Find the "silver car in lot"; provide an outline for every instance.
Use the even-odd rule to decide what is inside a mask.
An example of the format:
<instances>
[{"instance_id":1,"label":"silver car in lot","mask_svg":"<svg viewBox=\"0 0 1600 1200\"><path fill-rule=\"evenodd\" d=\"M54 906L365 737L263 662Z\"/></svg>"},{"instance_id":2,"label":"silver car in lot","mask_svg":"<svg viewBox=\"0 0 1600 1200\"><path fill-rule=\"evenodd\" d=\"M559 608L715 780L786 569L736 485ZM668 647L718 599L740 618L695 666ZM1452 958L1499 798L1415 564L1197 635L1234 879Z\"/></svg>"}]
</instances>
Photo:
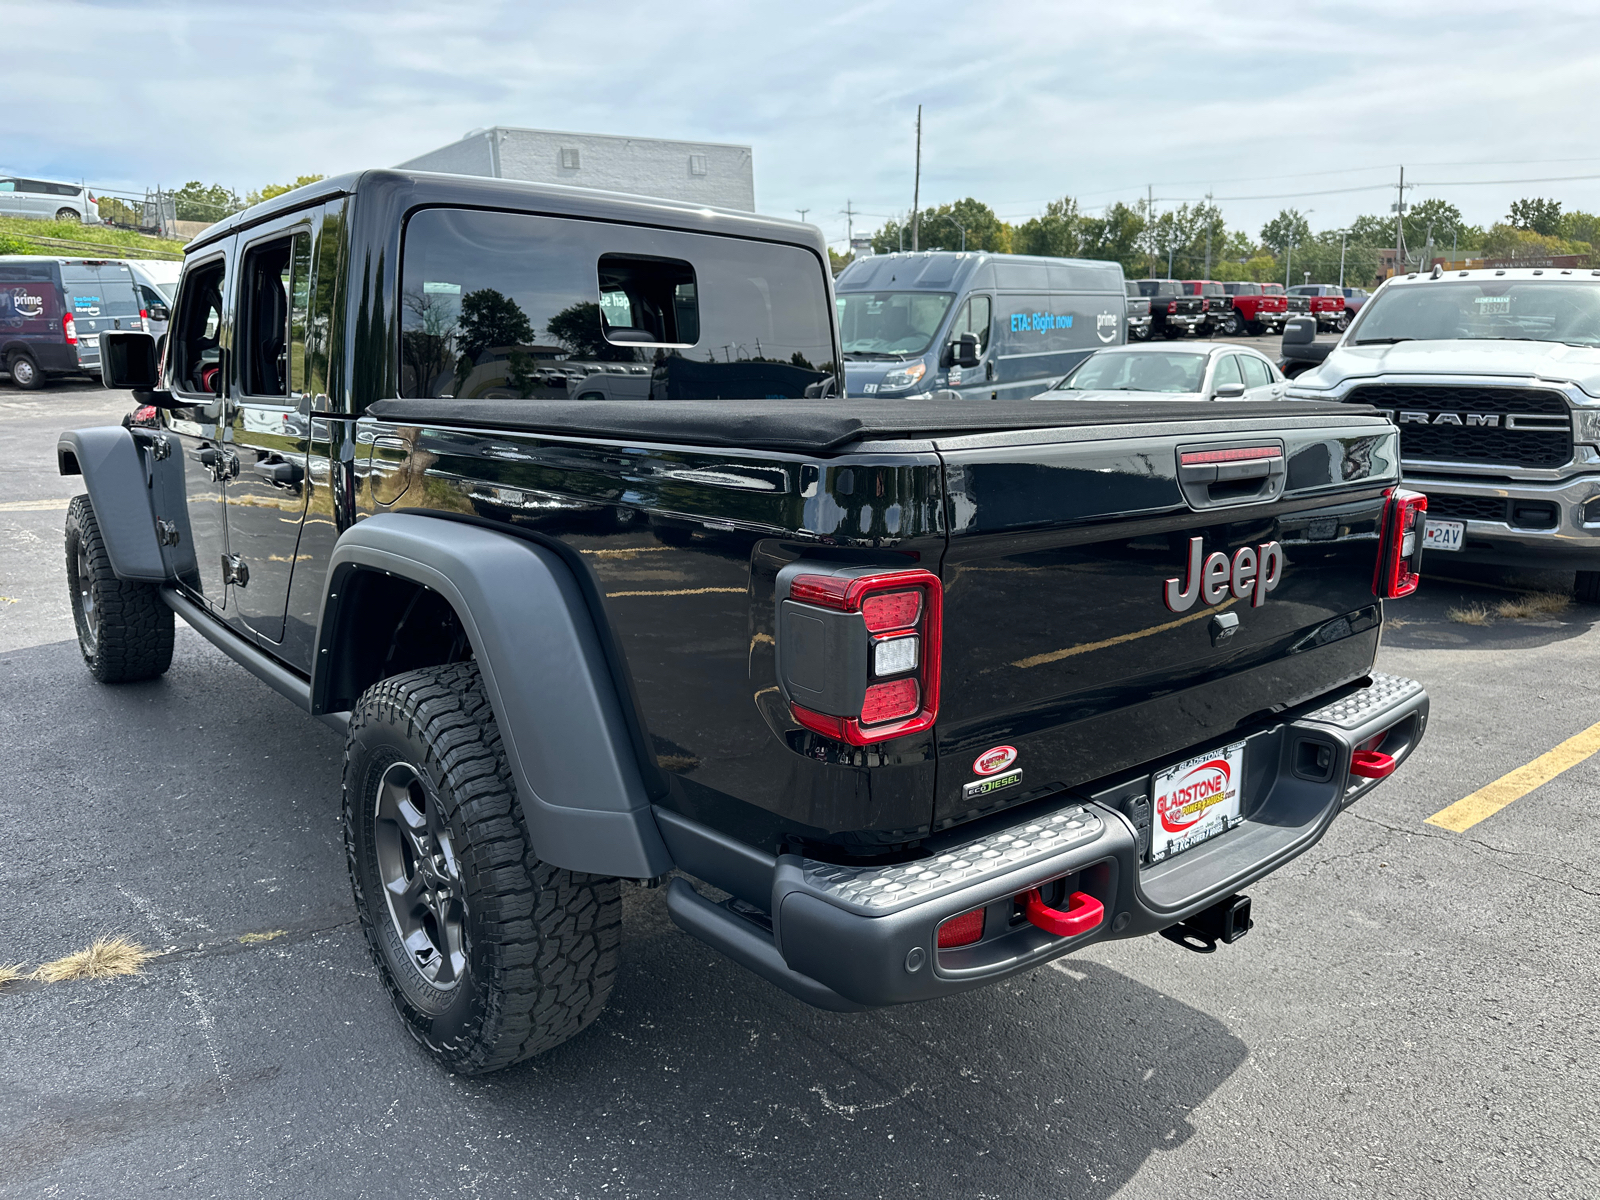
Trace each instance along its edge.
<instances>
[{"instance_id":1,"label":"silver car in lot","mask_svg":"<svg viewBox=\"0 0 1600 1200\"><path fill-rule=\"evenodd\" d=\"M83 184L4 175L0 175L0 217L19 217L46 220L61 220L89 224L102 224L97 198Z\"/></svg>"},{"instance_id":2,"label":"silver car in lot","mask_svg":"<svg viewBox=\"0 0 1600 1200\"><path fill-rule=\"evenodd\" d=\"M1108 347L1095 351L1045 395L1060 400L1062 391L1082 399L1273 400L1282 398L1287 380L1272 362L1252 348L1231 344L1178 348L1157 344Z\"/></svg>"}]
</instances>

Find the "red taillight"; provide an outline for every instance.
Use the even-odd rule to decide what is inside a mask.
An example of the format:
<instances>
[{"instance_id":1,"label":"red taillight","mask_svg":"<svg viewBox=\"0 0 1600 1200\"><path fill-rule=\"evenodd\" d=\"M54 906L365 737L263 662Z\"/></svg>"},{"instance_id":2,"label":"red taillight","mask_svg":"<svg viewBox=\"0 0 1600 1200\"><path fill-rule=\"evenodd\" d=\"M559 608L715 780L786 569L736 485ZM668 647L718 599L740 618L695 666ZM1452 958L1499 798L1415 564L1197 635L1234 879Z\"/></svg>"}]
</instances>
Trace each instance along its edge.
<instances>
[{"instance_id":1,"label":"red taillight","mask_svg":"<svg viewBox=\"0 0 1600 1200\"><path fill-rule=\"evenodd\" d=\"M863 601L861 611L869 631L874 633L908 628L916 622L920 614L922 597L921 589L900 592L873 594Z\"/></svg>"},{"instance_id":2,"label":"red taillight","mask_svg":"<svg viewBox=\"0 0 1600 1200\"><path fill-rule=\"evenodd\" d=\"M1177 310L1177 305L1176 301L1170 301L1166 311L1170 314L1176 314Z\"/></svg>"},{"instance_id":3,"label":"red taillight","mask_svg":"<svg viewBox=\"0 0 1600 1200\"><path fill-rule=\"evenodd\" d=\"M849 744L863 746L924 731L933 725L938 712L942 629L942 587L938 577L922 568L863 576L799 574L790 585L789 600L846 613L860 613L867 643L867 679L852 685L865 687L860 712L847 715L822 713L791 702L792 717L803 727ZM841 662L831 662L826 669L840 669Z\"/></svg>"},{"instance_id":4,"label":"red taillight","mask_svg":"<svg viewBox=\"0 0 1600 1200\"><path fill-rule=\"evenodd\" d=\"M937 934L937 946L942 949L955 948L973 944L982 938L985 910L980 908L945 921L939 928Z\"/></svg>"},{"instance_id":5,"label":"red taillight","mask_svg":"<svg viewBox=\"0 0 1600 1200\"><path fill-rule=\"evenodd\" d=\"M1376 595L1384 599L1401 598L1415 591L1420 581L1420 564L1423 536L1423 516L1427 509L1427 497L1422 494L1396 488L1387 493L1378 560L1376 565L1373 589Z\"/></svg>"},{"instance_id":6,"label":"red taillight","mask_svg":"<svg viewBox=\"0 0 1600 1200\"><path fill-rule=\"evenodd\" d=\"M75 328L75 319L71 313L64 313L62 317L62 325L64 338L67 344L77 344L78 340Z\"/></svg>"},{"instance_id":7,"label":"red taillight","mask_svg":"<svg viewBox=\"0 0 1600 1200\"><path fill-rule=\"evenodd\" d=\"M1275 446L1239 447L1213 450L1180 452L1180 465L1187 466L1281 458L1283 454L1282 447Z\"/></svg>"},{"instance_id":8,"label":"red taillight","mask_svg":"<svg viewBox=\"0 0 1600 1200\"><path fill-rule=\"evenodd\" d=\"M149 314L147 309L141 308L139 312L139 316L142 321L148 320Z\"/></svg>"}]
</instances>

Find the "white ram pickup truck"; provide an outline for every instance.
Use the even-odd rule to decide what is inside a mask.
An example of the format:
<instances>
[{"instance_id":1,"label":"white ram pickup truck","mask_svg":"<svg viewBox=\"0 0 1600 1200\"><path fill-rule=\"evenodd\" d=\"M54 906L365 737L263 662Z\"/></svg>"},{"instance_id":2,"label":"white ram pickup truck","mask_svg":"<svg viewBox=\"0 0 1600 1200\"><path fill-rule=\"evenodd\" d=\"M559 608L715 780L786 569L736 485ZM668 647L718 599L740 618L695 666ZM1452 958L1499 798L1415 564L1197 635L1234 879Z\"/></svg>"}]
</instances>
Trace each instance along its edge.
<instances>
[{"instance_id":1,"label":"white ram pickup truck","mask_svg":"<svg viewBox=\"0 0 1600 1200\"><path fill-rule=\"evenodd\" d=\"M1339 340L1318 342L1311 321L1292 322L1283 339L1284 370L1294 378L1286 398L1375 405L1399 425L1405 484L1428 495L1425 545L1470 561L1575 571L1576 598L1600 603L1600 270L1531 267L1414 274L1385 281Z\"/></svg>"}]
</instances>

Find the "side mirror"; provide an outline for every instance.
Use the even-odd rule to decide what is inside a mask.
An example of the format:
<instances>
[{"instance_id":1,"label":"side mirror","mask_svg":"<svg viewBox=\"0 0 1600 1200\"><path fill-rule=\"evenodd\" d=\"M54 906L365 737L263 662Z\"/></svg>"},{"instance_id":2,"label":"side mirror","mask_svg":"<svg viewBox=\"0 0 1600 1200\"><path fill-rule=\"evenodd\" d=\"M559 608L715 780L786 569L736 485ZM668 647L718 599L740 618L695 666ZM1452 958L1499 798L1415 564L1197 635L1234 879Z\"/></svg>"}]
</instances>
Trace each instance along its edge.
<instances>
[{"instance_id":1,"label":"side mirror","mask_svg":"<svg viewBox=\"0 0 1600 1200\"><path fill-rule=\"evenodd\" d=\"M1283 345L1288 346L1308 345L1315 340L1317 329L1315 319L1308 316L1299 316L1290 320L1285 326L1282 338Z\"/></svg>"},{"instance_id":2,"label":"side mirror","mask_svg":"<svg viewBox=\"0 0 1600 1200\"><path fill-rule=\"evenodd\" d=\"M148 310L150 319L160 322L166 322L170 321L170 310L167 306L161 305L154 305Z\"/></svg>"},{"instance_id":3,"label":"side mirror","mask_svg":"<svg viewBox=\"0 0 1600 1200\"><path fill-rule=\"evenodd\" d=\"M1234 399L1241 398L1245 393L1246 389L1243 383L1225 383L1217 387L1214 391L1214 399Z\"/></svg>"},{"instance_id":4,"label":"side mirror","mask_svg":"<svg viewBox=\"0 0 1600 1200\"><path fill-rule=\"evenodd\" d=\"M979 366L978 335L971 332L967 332L960 335L957 343L956 362L960 367L966 368Z\"/></svg>"},{"instance_id":5,"label":"side mirror","mask_svg":"<svg viewBox=\"0 0 1600 1200\"><path fill-rule=\"evenodd\" d=\"M156 388L159 382L158 356L155 338L147 333L128 331L105 331L100 334L101 372L104 387L121 390L134 389L147 390Z\"/></svg>"}]
</instances>

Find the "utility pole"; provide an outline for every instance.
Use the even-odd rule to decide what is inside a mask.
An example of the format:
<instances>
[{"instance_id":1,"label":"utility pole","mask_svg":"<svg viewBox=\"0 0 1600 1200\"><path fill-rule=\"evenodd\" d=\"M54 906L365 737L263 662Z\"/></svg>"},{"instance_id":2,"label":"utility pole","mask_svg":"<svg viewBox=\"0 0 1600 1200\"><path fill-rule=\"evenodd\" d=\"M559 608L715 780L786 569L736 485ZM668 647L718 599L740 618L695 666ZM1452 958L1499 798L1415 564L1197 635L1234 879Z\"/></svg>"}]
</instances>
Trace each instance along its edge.
<instances>
[{"instance_id":1,"label":"utility pole","mask_svg":"<svg viewBox=\"0 0 1600 1200\"><path fill-rule=\"evenodd\" d=\"M1202 279L1210 279L1210 265L1213 218L1212 213L1212 194L1209 189L1206 198L1206 239L1205 264Z\"/></svg>"},{"instance_id":2,"label":"utility pole","mask_svg":"<svg viewBox=\"0 0 1600 1200\"><path fill-rule=\"evenodd\" d=\"M1149 258L1149 265L1148 269L1150 277L1154 278L1155 254L1155 229L1153 205L1153 184L1147 186L1147 203L1146 218L1148 231L1147 244L1147 254Z\"/></svg>"},{"instance_id":3,"label":"utility pole","mask_svg":"<svg viewBox=\"0 0 1600 1200\"><path fill-rule=\"evenodd\" d=\"M919 213L920 187L920 152L922 121L922 105L918 104L916 131L916 151L914 185L914 198L912 220L912 249L915 253L919 248Z\"/></svg>"},{"instance_id":4,"label":"utility pole","mask_svg":"<svg viewBox=\"0 0 1600 1200\"><path fill-rule=\"evenodd\" d=\"M1399 170L1398 198L1396 207L1397 217L1395 275L1398 276L1404 268L1404 243L1403 220L1405 209L1404 192L1405 194L1404 169L1402 165Z\"/></svg>"},{"instance_id":5,"label":"utility pole","mask_svg":"<svg viewBox=\"0 0 1600 1200\"><path fill-rule=\"evenodd\" d=\"M1341 231L1341 255L1339 271L1339 285L1342 291L1344 284L1346 243L1348 236L1348 229Z\"/></svg>"},{"instance_id":6,"label":"utility pole","mask_svg":"<svg viewBox=\"0 0 1600 1200\"><path fill-rule=\"evenodd\" d=\"M843 214L847 216L847 241L851 247L851 251L853 254L853 217L854 213L851 200L847 199L847 205L845 210L842 210Z\"/></svg>"}]
</instances>

